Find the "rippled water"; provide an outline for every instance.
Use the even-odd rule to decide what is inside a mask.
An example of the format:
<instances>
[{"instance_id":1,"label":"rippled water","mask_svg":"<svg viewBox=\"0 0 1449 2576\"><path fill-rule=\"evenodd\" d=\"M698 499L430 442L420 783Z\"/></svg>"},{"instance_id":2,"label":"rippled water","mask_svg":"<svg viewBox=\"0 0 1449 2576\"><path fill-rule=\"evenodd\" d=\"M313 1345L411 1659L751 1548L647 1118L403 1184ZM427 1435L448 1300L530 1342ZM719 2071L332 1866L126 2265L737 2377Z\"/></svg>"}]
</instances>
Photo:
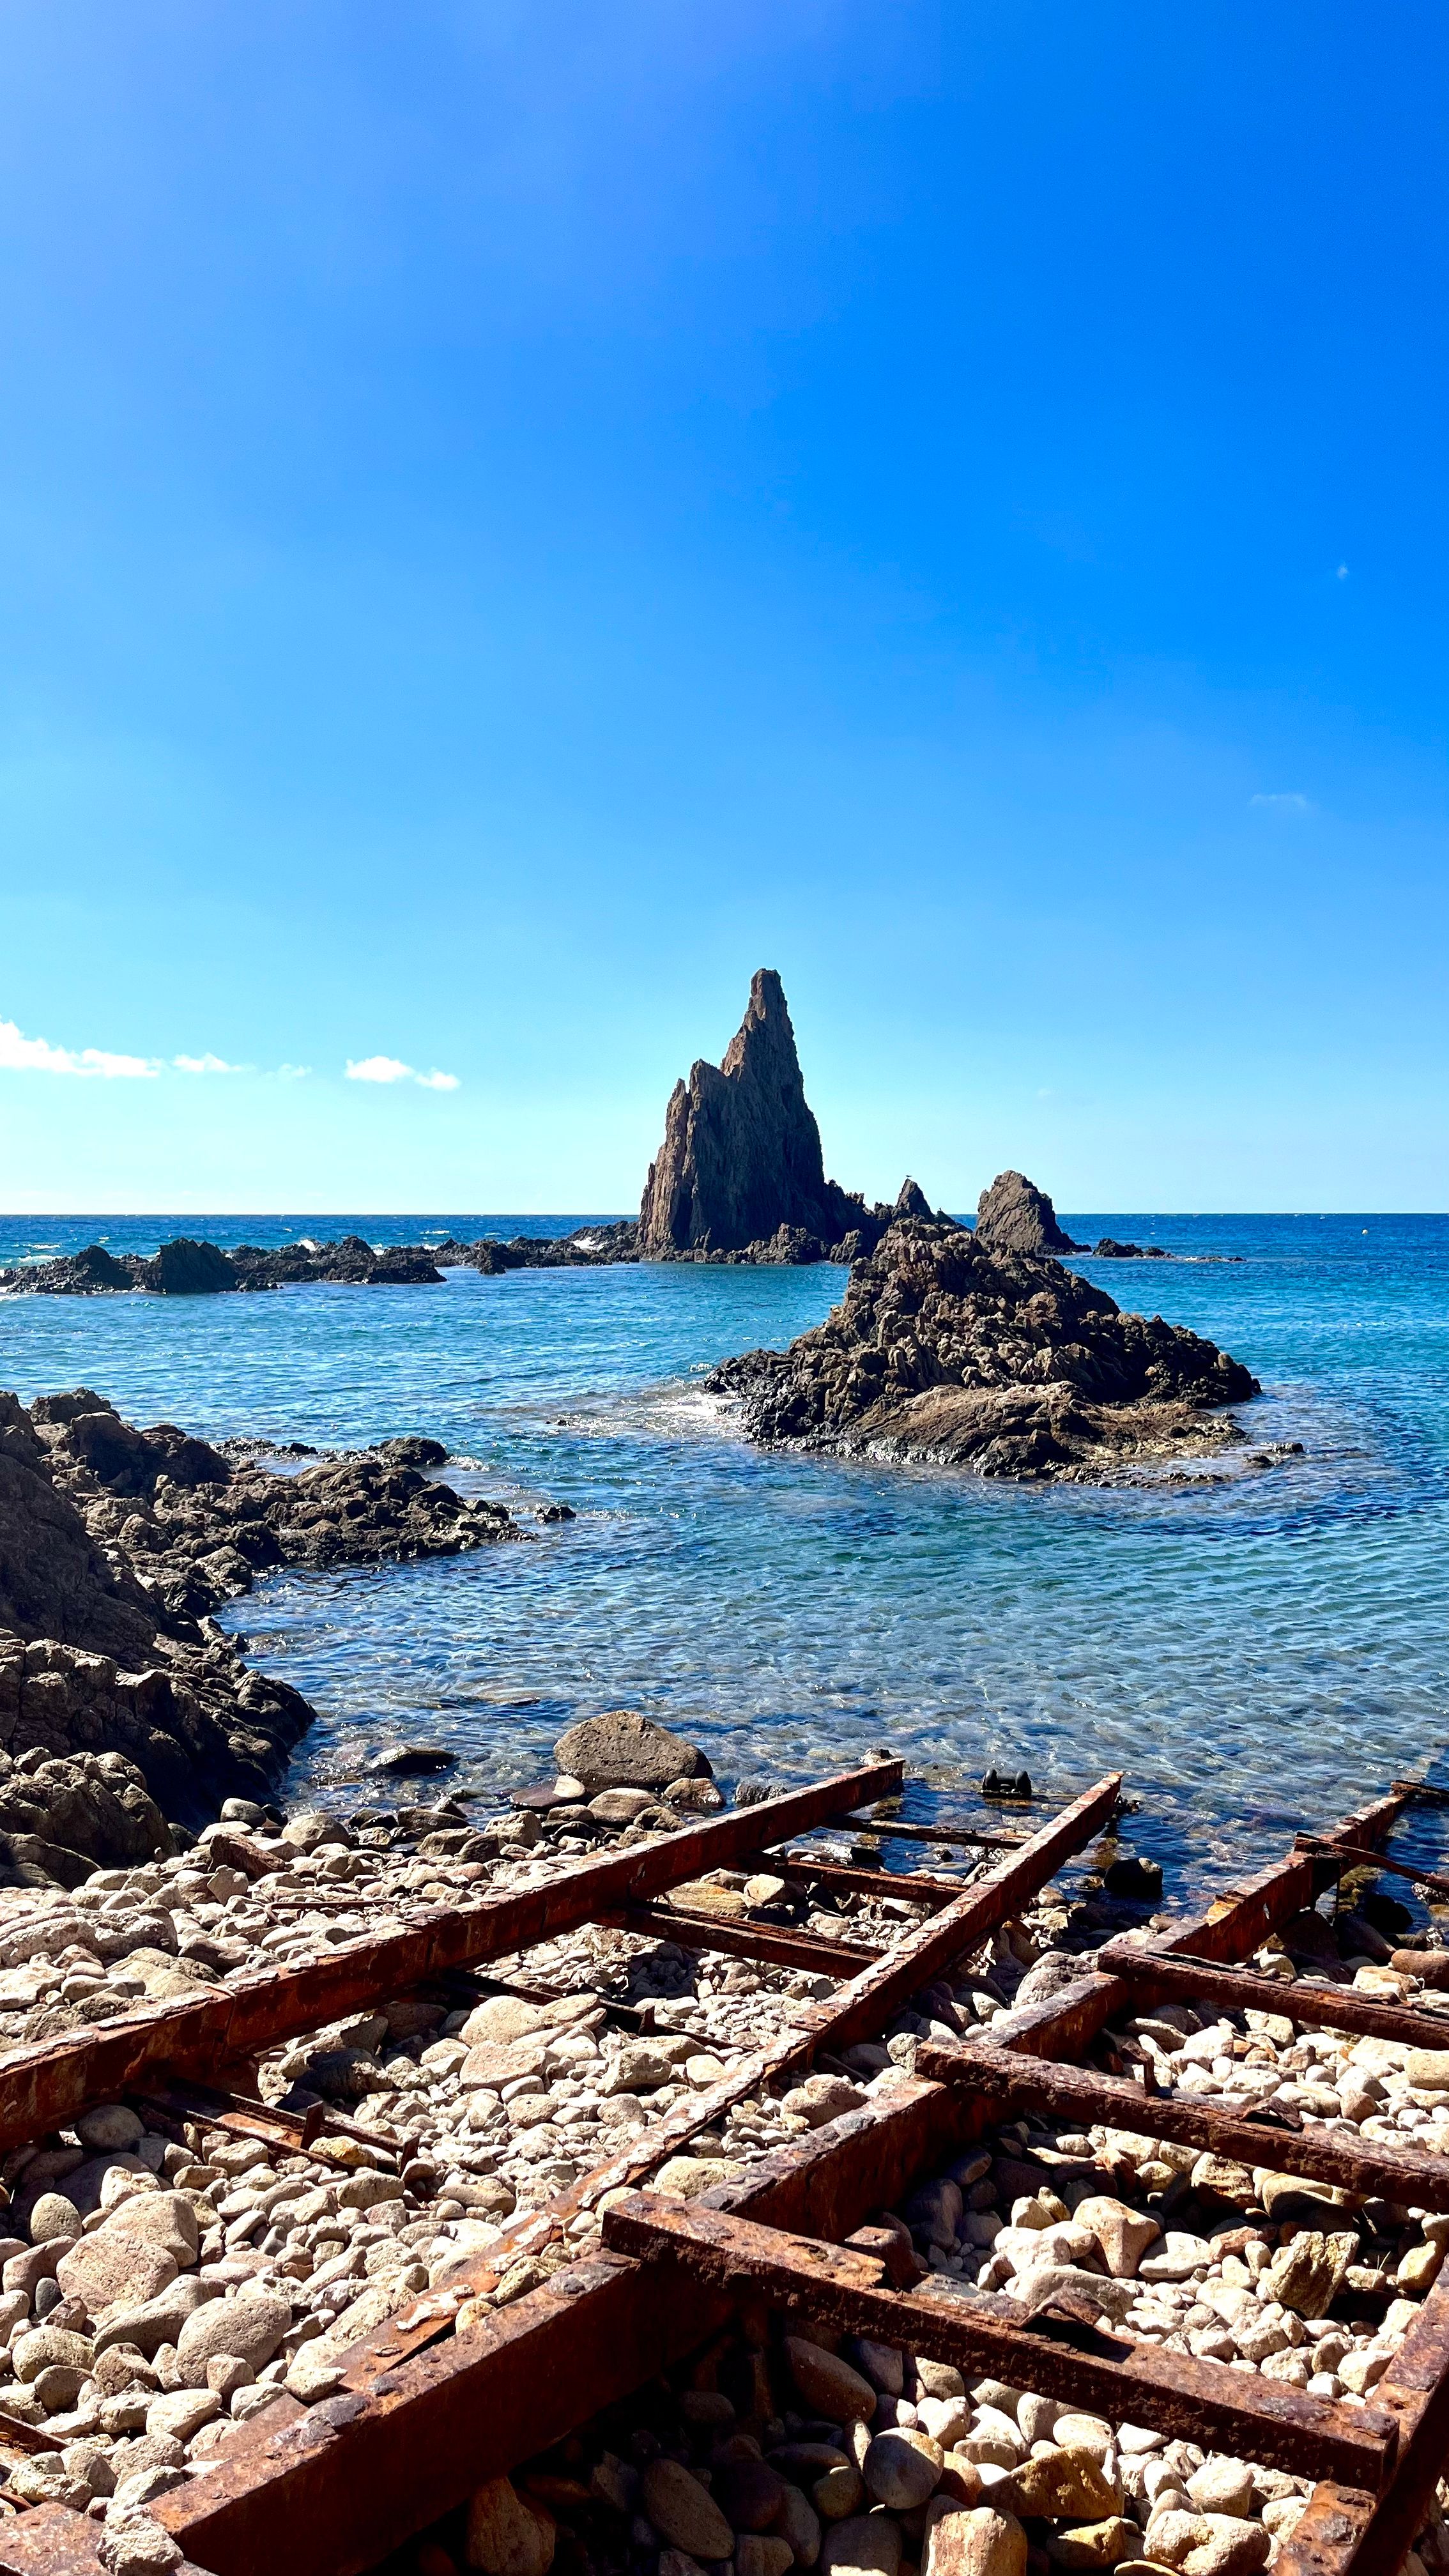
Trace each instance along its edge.
<instances>
[{"instance_id":1,"label":"rippled water","mask_svg":"<svg viewBox=\"0 0 1449 2576\"><path fill-rule=\"evenodd\" d=\"M1271 1471L1186 1487L1030 1490L927 1472L758 1455L739 1440L696 1382L719 1355L788 1338L820 1318L843 1291L842 1272L666 1268L449 1277L444 1289L311 1288L247 1297L0 1300L0 1380L25 1395L85 1380L143 1422L166 1415L200 1431L352 1443L423 1429L471 1462L448 1475L527 1510L555 1496L580 1515L519 1545L425 1566L272 1581L236 1609L258 1657L296 1683L322 1711L295 1782L348 1773L366 1750L402 1729L456 1745L471 1783L536 1777L563 1725L602 1706L635 1705L702 1737L720 1774L806 1775L888 1743L927 1775L912 1799L918 1812L963 1812L962 1782L995 1759L1062 1793L1117 1765L1145 1802L1133 1836L1181 1881L1222 1878L1408 1769L1443 1774L1449 1407L1449 1219L1068 1217L1070 1229L1244 1256L1235 1264L1080 1265L1117 1295L1210 1335L1252 1366L1267 1391L1246 1413L1255 1439L1303 1441L1306 1455ZM0 1220L0 1260L107 1239L144 1252L173 1231L266 1242L344 1231L348 1219ZM446 1217L349 1221L375 1242L579 1222ZM1435 1848L1428 1818L1402 1848Z\"/></svg>"}]
</instances>

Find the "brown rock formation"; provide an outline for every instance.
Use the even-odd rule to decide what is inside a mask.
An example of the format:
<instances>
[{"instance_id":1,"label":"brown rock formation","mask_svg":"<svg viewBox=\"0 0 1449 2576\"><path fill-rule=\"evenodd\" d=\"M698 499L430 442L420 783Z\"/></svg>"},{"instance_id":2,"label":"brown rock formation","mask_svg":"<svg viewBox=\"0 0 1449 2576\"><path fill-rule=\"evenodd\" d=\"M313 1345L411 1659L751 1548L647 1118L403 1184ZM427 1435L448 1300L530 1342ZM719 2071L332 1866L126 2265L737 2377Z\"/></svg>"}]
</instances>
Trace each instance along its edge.
<instances>
[{"instance_id":1,"label":"brown rock formation","mask_svg":"<svg viewBox=\"0 0 1449 2576\"><path fill-rule=\"evenodd\" d=\"M1162 1320L1123 1314L1110 1297L1052 1259L999 1251L972 1232L944 1222L893 1224L873 1257L855 1265L843 1305L784 1352L757 1352L723 1363L704 1382L709 1389L742 1397L746 1429L761 1444L969 1466L984 1474L1093 1480L1137 1462L1214 1454L1244 1435L1218 1408L1260 1392L1251 1373L1208 1341Z\"/></svg>"},{"instance_id":2,"label":"brown rock formation","mask_svg":"<svg viewBox=\"0 0 1449 2576\"><path fill-rule=\"evenodd\" d=\"M1036 1255L1086 1250L1060 1228L1051 1198L1018 1172L1009 1170L1000 1174L978 1200L976 1238L997 1252Z\"/></svg>"},{"instance_id":3,"label":"brown rock formation","mask_svg":"<svg viewBox=\"0 0 1449 2576\"><path fill-rule=\"evenodd\" d=\"M503 1506L467 1500L420 1472L413 1457L441 1460L438 1444L394 1442L280 1475L249 1459L238 1464L169 1423L138 1431L92 1390L82 1388L23 1407L0 1392L0 1879L41 1875L73 1883L98 1861L133 1859L148 1835L162 1848L158 1811L191 1828L210 1820L226 1796L267 1799L313 1712L298 1692L249 1668L207 1615L267 1570L452 1555L522 1534Z\"/></svg>"},{"instance_id":4,"label":"brown rock formation","mask_svg":"<svg viewBox=\"0 0 1449 2576\"><path fill-rule=\"evenodd\" d=\"M826 1179L818 1126L806 1100L792 1025L779 976L771 969L755 973L744 1020L718 1068L699 1059L669 1100L663 1144L646 1180L640 1214L639 1249L644 1258L739 1251L796 1228L824 1248L872 1224L863 1202Z\"/></svg>"}]
</instances>

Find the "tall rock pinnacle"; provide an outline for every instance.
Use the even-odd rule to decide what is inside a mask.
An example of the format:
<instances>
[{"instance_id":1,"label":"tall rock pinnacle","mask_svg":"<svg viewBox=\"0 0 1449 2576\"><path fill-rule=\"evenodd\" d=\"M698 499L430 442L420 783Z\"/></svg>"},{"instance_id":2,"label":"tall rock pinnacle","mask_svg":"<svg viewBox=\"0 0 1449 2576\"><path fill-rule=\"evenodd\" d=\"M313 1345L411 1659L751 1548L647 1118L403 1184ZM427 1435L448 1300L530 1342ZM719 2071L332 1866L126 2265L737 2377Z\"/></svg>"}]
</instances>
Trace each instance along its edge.
<instances>
[{"instance_id":1,"label":"tall rock pinnacle","mask_svg":"<svg viewBox=\"0 0 1449 2576\"><path fill-rule=\"evenodd\" d=\"M863 1204L825 1177L819 1128L806 1100L790 1015L778 972L762 969L753 976L746 1017L718 1068L698 1059L670 1097L663 1143L647 1177L640 1213L640 1251L645 1258L669 1258L673 1253L737 1251L771 1236L782 1226L801 1228L827 1245L862 1225Z\"/></svg>"}]
</instances>

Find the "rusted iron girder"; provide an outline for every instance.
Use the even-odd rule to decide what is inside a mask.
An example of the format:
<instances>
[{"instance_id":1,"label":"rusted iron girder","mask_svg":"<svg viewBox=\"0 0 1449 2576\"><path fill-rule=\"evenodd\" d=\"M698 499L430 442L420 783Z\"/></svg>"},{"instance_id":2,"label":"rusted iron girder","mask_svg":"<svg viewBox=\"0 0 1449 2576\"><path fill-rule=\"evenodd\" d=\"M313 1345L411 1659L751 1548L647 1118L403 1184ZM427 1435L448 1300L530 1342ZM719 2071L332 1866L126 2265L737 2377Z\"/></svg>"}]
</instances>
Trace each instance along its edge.
<instances>
[{"instance_id":1,"label":"rusted iron girder","mask_svg":"<svg viewBox=\"0 0 1449 2576\"><path fill-rule=\"evenodd\" d=\"M882 2287L883 2264L848 2248L753 2224L699 2202L684 2204L640 2193L605 2213L605 2245L647 2261L661 2260L714 2287L746 2282L795 2315L956 2366L970 2380L991 2376L1120 2422L1132 2422L1298 2474L1332 2468L1339 2481L1377 2492L1393 2467L1395 2428L1376 2408L1348 2408L1227 2367L1094 2330L1085 2330L1087 2348L1055 2339L1016 2301L906 2292Z\"/></svg>"},{"instance_id":2,"label":"rusted iron girder","mask_svg":"<svg viewBox=\"0 0 1449 2576\"><path fill-rule=\"evenodd\" d=\"M1307 2027L1344 2031L1394 2040L1415 2047L1433 2044L1436 2031L1449 2048L1449 2022L1441 2015L1308 1978L1285 1981L1169 1953L1157 1945L1146 1946L1117 1937L1098 1952L1098 1967L1134 1986L1150 1986L1162 1995L1205 1999L1221 2007L1271 2013Z\"/></svg>"},{"instance_id":3,"label":"rusted iron girder","mask_svg":"<svg viewBox=\"0 0 1449 2576\"><path fill-rule=\"evenodd\" d=\"M1214 1900L1203 1912L1161 1937L1156 1954L1183 1952L1213 1961L1237 1962L1332 1883L1339 1866L1335 1856L1297 1849ZM1125 1979L1087 1968L1080 1983L1040 2002L1012 2012L1006 2021L992 2024L993 2043L1035 2056L1081 2055L1117 2012L1138 2008ZM1406 1801L1404 1792L1395 1792L1353 1813L1324 1840L1335 1848L1341 1838L1370 1843L1395 1823Z\"/></svg>"},{"instance_id":4,"label":"rusted iron girder","mask_svg":"<svg viewBox=\"0 0 1449 2576\"><path fill-rule=\"evenodd\" d=\"M981 2041L923 2044L916 2055L918 2072L986 2097L998 2122L1024 2109L1084 2126L1097 2123L1155 2139L1167 2139L1252 2169L1258 2167L1326 2184L1363 2198L1379 2195L1401 2206L1449 2210L1449 2158L1345 2137L1341 2130L1321 2126L1295 2131L1226 2107L1165 2092L1149 2094L1133 2082L1084 2068L1027 2059Z\"/></svg>"},{"instance_id":5,"label":"rusted iron girder","mask_svg":"<svg viewBox=\"0 0 1449 2576\"><path fill-rule=\"evenodd\" d=\"M837 2049L878 2030L886 2017L989 1937L1099 1831L1118 1803L1122 1774L1108 1773L1010 1854L973 1880L950 1903L886 1953L874 1968L862 1973L846 1997L837 1998L827 2045Z\"/></svg>"},{"instance_id":6,"label":"rusted iron girder","mask_svg":"<svg viewBox=\"0 0 1449 2576\"><path fill-rule=\"evenodd\" d=\"M326 1958L294 1969L256 1971L200 1993L196 2002L152 2004L100 2028L0 2058L0 2147L28 2141L73 2118L90 2101L119 2098L165 2069L201 2076L418 1984L431 1974L523 1950L598 1918L613 1906L651 1899L675 1884L758 1852L766 1842L808 1830L866 1797L898 1789L903 1765L893 1760L858 1770L602 1858L585 1858L546 1880L454 1908L434 1907L405 1932L339 1944Z\"/></svg>"},{"instance_id":7,"label":"rusted iron girder","mask_svg":"<svg viewBox=\"0 0 1449 2576\"><path fill-rule=\"evenodd\" d=\"M712 1952L772 1963L846 1979L882 1955L879 1944L849 1943L770 1923L716 1917L665 1904L636 1904L611 1909L600 1918L605 1925L674 1944L689 1951Z\"/></svg>"},{"instance_id":8,"label":"rusted iron girder","mask_svg":"<svg viewBox=\"0 0 1449 2576\"><path fill-rule=\"evenodd\" d=\"M1353 1844L1344 1844L1341 1848L1346 1862L1390 1873L1418 1885L1430 1888L1440 1895L1449 1896L1449 1878L1398 1860L1378 1851ZM1297 1839L1303 1847L1315 1853L1322 1852L1325 1838L1302 1833Z\"/></svg>"}]
</instances>

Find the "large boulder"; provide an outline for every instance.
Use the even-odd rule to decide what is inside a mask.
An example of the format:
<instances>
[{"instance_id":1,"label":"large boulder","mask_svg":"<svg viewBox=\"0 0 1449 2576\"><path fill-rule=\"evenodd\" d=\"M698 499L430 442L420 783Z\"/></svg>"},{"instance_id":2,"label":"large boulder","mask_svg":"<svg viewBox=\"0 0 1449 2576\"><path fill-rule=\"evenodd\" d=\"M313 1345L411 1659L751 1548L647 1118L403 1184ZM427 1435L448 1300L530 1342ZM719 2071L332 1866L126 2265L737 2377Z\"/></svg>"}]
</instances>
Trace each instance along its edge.
<instances>
[{"instance_id":1,"label":"large boulder","mask_svg":"<svg viewBox=\"0 0 1449 2576\"><path fill-rule=\"evenodd\" d=\"M214 1243L179 1237L161 1245L152 1260L142 1265L137 1284L153 1292L171 1295L209 1294L235 1291L238 1285L236 1272L225 1254Z\"/></svg>"},{"instance_id":2,"label":"large boulder","mask_svg":"<svg viewBox=\"0 0 1449 2576\"><path fill-rule=\"evenodd\" d=\"M567 1730L554 1747L559 1772L581 1781L588 1796L617 1787L661 1790L679 1780L711 1776L711 1766L698 1746L634 1712L612 1711L582 1722Z\"/></svg>"},{"instance_id":3,"label":"large boulder","mask_svg":"<svg viewBox=\"0 0 1449 2576\"><path fill-rule=\"evenodd\" d=\"M997 1252L1027 1254L1059 1254L1083 1249L1060 1227L1051 1198L1019 1172L1007 1171L1000 1174L978 1200L976 1238Z\"/></svg>"}]
</instances>

